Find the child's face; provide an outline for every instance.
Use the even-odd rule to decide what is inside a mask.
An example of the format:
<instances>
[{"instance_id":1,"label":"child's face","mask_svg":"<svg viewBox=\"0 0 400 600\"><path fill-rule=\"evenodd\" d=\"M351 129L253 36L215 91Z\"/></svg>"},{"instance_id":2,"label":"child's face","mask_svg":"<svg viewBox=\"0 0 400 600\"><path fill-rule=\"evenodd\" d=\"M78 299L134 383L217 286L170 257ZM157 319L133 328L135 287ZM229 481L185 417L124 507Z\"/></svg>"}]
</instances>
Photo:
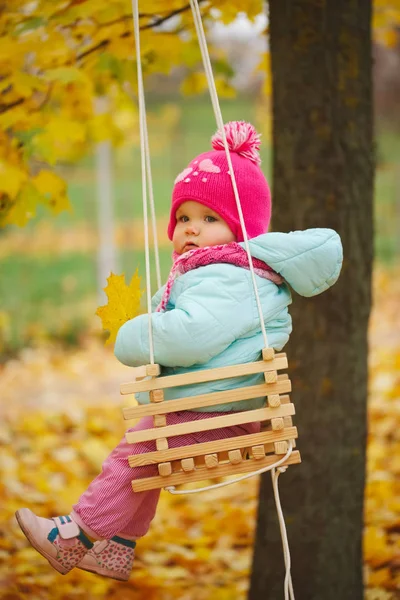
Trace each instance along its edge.
<instances>
[{"instance_id":1,"label":"child's face","mask_svg":"<svg viewBox=\"0 0 400 600\"><path fill-rule=\"evenodd\" d=\"M198 202L192 201L186 201L181 204L176 213L176 218L177 222L173 236L173 246L176 253L182 254L197 247L213 246L232 242L237 240L234 235L224 220L217 213Z\"/></svg>"}]
</instances>

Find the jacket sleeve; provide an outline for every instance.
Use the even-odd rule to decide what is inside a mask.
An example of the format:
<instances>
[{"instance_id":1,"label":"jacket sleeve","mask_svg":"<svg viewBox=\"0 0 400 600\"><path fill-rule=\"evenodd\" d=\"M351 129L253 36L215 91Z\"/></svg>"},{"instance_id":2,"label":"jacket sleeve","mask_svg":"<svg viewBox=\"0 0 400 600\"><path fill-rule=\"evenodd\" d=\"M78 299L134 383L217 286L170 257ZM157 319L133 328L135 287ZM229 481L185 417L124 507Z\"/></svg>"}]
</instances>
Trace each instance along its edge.
<instances>
[{"instance_id":1,"label":"jacket sleeve","mask_svg":"<svg viewBox=\"0 0 400 600\"><path fill-rule=\"evenodd\" d=\"M247 276L235 277L233 281L226 269L237 269L229 265L223 269L222 277L213 277L213 268L197 270L187 274L188 284L178 297L175 308L163 313L153 313L151 317L153 333L155 362L164 366L177 367L186 367L204 363L220 353L248 329L253 319L253 312L249 306L245 306L250 297L251 291ZM115 346L115 355L124 365L133 366L150 363L148 327L148 315L141 315L123 324L118 333ZM203 271L202 277L198 276L199 271ZM229 278L224 282L224 273Z\"/></svg>"}]
</instances>

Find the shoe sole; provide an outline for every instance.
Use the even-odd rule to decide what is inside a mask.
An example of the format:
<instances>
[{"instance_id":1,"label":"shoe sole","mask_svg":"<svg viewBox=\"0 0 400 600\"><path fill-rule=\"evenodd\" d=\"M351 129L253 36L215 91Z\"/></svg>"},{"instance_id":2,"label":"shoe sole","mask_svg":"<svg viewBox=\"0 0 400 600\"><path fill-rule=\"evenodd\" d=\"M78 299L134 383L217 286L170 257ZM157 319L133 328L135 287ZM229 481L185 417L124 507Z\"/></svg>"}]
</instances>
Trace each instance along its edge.
<instances>
[{"instance_id":1,"label":"shoe sole","mask_svg":"<svg viewBox=\"0 0 400 600\"><path fill-rule=\"evenodd\" d=\"M15 515L18 523L22 531L34 549L40 553L44 558L46 558L52 567L61 574L63 575L67 574L71 570L63 568L57 560L46 552L46 550L39 546L31 532L24 522L23 516L19 515L20 511L16 511Z\"/></svg>"},{"instance_id":2,"label":"shoe sole","mask_svg":"<svg viewBox=\"0 0 400 600\"><path fill-rule=\"evenodd\" d=\"M126 577L125 577L117 573L107 570L99 568L98 569L94 568L92 569L85 567L76 565L78 569L91 573L100 575L105 577L110 578L121 581L128 581L130 576Z\"/></svg>"}]
</instances>

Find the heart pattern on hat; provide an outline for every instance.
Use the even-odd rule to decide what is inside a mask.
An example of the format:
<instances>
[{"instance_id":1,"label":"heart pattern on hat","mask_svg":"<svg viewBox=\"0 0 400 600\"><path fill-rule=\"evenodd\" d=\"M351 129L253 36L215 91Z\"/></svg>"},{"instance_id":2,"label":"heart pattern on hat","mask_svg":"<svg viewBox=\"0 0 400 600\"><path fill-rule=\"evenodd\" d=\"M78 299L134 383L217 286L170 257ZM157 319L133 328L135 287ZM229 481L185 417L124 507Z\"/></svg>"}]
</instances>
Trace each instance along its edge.
<instances>
[{"instance_id":1,"label":"heart pattern on hat","mask_svg":"<svg viewBox=\"0 0 400 600\"><path fill-rule=\"evenodd\" d=\"M175 184L182 181L191 173L193 169L190 167L186 168L176 177L176 178L174 182Z\"/></svg>"},{"instance_id":2,"label":"heart pattern on hat","mask_svg":"<svg viewBox=\"0 0 400 600\"><path fill-rule=\"evenodd\" d=\"M198 169L205 172L214 173L219 173L222 171L221 170L218 166L213 163L211 159L207 158L208 159L203 159L200 163L198 167Z\"/></svg>"}]
</instances>

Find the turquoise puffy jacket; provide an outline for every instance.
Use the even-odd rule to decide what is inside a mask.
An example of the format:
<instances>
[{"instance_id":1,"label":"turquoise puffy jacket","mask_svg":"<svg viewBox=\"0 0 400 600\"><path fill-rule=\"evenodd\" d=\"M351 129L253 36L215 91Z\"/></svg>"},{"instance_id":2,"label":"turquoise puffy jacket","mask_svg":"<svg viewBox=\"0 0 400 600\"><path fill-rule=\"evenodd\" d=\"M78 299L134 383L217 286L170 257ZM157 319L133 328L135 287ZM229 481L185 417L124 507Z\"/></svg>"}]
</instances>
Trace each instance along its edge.
<instances>
[{"instance_id":1,"label":"turquoise puffy jacket","mask_svg":"<svg viewBox=\"0 0 400 600\"><path fill-rule=\"evenodd\" d=\"M155 362L162 365L162 375L172 375L260 360L264 344L255 297L249 270L229 264L217 263L198 268L180 276L174 283L165 313L152 313ZM292 327L288 307L292 302L289 286L300 295L309 297L322 293L337 281L342 265L342 247L339 235L331 229L311 229L287 233L267 233L249 241L252 256L262 260L283 277L286 283L279 286L269 280L256 276L269 345L279 352L287 343ZM115 347L115 355L124 365L137 366L149 363L148 314L143 314L125 323L118 332ZM165 400L263 383L263 373L250 376L241 377L165 389ZM221 412L247 410L262 407L265 397L198 409L205 412L217 411ZM140 393L135 396L141 405L149 402L148 393ZM153 298L153 310L159 304L163 291L162 287Z\"/></svg>"}]
</instances>

